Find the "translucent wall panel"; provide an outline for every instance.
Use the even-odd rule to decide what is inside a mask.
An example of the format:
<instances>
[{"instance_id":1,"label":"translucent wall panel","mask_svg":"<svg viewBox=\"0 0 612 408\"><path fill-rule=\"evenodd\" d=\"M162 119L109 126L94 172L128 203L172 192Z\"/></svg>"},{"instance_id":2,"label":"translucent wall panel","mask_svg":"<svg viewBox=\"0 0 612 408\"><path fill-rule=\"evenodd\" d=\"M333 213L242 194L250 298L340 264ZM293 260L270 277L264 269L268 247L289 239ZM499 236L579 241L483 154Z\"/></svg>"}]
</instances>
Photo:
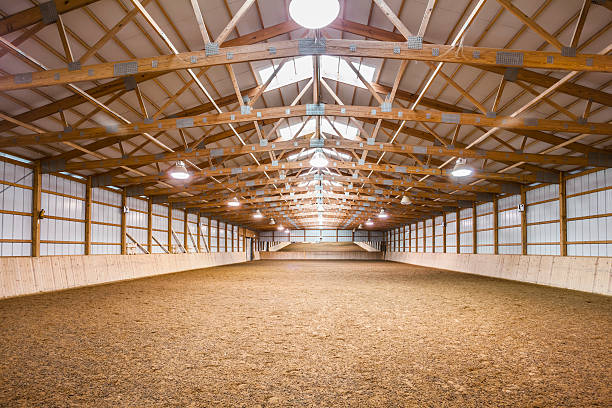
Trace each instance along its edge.
<instances>
[{"instance_id":1,"label":"translucent wall panel","mask_svg":"<svg viewBox=\"0 0 612 408\"><path fill-rule=\"evenodd\" d=\"M425 229L424 222L418 222L417 225L417 248L418 248L417 252L425 252L424 243L424 237Z\"/></svg>"},{"instance_id":2,"label":"translucent wall panel","mask_svg":"<svg viewBox=\"0 0 612 408\"><path fill-rule=\"evenodd\" d=\"M165 253L165 248L167 251L168 245L168 207L163 205L153 204L152 207L152 235L155 239L153 241L153 246L152 253ZM156 240L164 247L162 249L156 241Z\"/></svg>"},{"instance_id":3,"label":"translucent wall panel","mask_svg":"<svg viewBox=\"0 0 612 408\"><path fill-rule=\"evenodd\" d=\"M211 220L210 227L210 247L211 252L218 252L218 221L216 220Z\"/></svg>"},{"instance_id":4,"label":"translucent wall panel","mask_svg":"<svg viewBox=\"0 0 612 408\"><path fill-rule=\"evenodd\" d=\"M434 218L434 234L435 252L444 252L443 243L443 216L439 216Z\"/></svg>"},{"instance_id":5,"label":"translucent wall panel","mask_svg":"<svg viewBox=\"0 0 612 408\"><path fill-rule=\"evenodd\" d=\"M417 244L417 240L416 236L418 228L418 226L415 222L415 224L410 224L410 229L411 233L410 240L411 243L410 248L411 252L417 252L417 248L418 248Z\"/></svg>"},{"instance_id":6,"label":"translucent wall panel","mask_svg":"<svg viewBox=\"0 0 612 408\"><path fill-rule=\"evenodd\" d=\"M226 250L226 244L225 240L226 234L225 228L226 224L222 222L219 222L218 226L219 242L218 251L221 252L225 252Z\"/></svg>"},{"instance_id":7,"label":"translucent wall panel","mask_svg":"<svg viewBox=\"0 0 612 408\"><path fill-rule=\"evenodd\" d=\"M498 199L498 248L500 254L521 254L521 213L516 209L521 202L519 194Z\"/></svg>"},{"instance_id":8,"label":"translucent wall panel","mask_svg":"<svg viewBox=\"0 0 612 408\"><path fill-rule=\"evenodd\" d=\"M433 220L428 218L425 222L426 245L425 252L432 252L433 250Z\"/></svg>"},{"instance_id":9,"label":"translucent wall panel","mask_svg":"<svg viewBox=\"0 0 612 408\"><path fill-rule=\"evenodd\" d=\"M138 242L141 246L145 248L147 247L148 225L148 204L147 200L128 196L126 204L130 211L126 215L126 230L129 235ZM130 248L133 248L134 253L142 253L142 251L135 245L133 241L126 237L126 241L128 248L128 252L130 252Z\"/></svg>"},{"instance_id":10,"label":"translucent wall panel","mask_svg":"<svg viewBox=\"0 0 612 408\"><path fill-rule=\"evenodd\" d=\"M559 196L559 186L555 184L534 189L526 192L527 251L528 254L549 255L560 255Z\"/></svg>"},{"instance_id":11,"label":"translucent wall panel","mask_svg":"<svg viewBox=\"0 0 612 408\"><path fill-rule=\"evenodd\" d=\"M484 203L476 206L476 210L477 218L476 222L477 236L477 253L488 254L494 254L494 224L493 203Z\"/></svg>"},{"instance_id":12,"label":"translucent wall panel","mask_svg":"<svg viewBox=\"0 0 612 408\"><path fill-rule=\"evenodd\" d=\"M197 246L198 240L197 231L197 214L188 213L188 226L187 237L188 249L187 247L188 252L197 252Z\"/></svg>"},{"instance_id":13,"label":"translucent wall panel","mask_svg":"<svg viewBox=\"0 0 612 408\"><path fill-rule=\"evenodd\" d=\"M0 256L31 256L31 222L32 200L32 170L23 166L7 162L0 161Z\"/></svg>"},{"instance_id":14,"label":"translucent wall panel","mask_svg":"<svg viewBox=\"0 0 612 408\"><path fill-rule=\"evenodd\" d=\"M460 210L460 218L459 222L460 228L460 253L473 253L473 238L472 234L473 228L473 223L472 214L473 210L470 208Z\"/></svg>"},{"instance_id":15,"label":"translucent wall panel","mask_svg":"<svg viewBox=\"0 0 612 408\"><path fill-rule=\"evenodd\" d=\"M46 217L40 222L41 242L40 255L76 255L84 254L85 228L85 191L86 187L84 183L47 174L41 176L41 209L45 210Z\"/></svg>"},{"instance_id":16,"label":"translucent wall panel","mask_svg":"<svg viewBox=\"0 0 612 408\"><path fill-rule=\"evenodd\" d=\"M456 213L448 213L445 215L446 219L446 253L456 253L456 245L457 241L456 228L457 224L456 219Z\"/></svg>"},{"instance_id":17,"label":"translucent wall panel","mask_svg":"<svg viewBox=\"0 0 612 408\"><path fill-rule=\"evenodd\" d=\"M92 244L91 249L92 254L121 254L121 216L122 212L121 199L121 193L105 188L92 188L92 205L91 209L92 217L91 234L92 232L91 240Z\"/></svg>"},{"instance_id":18,"label":"translucent wall panel","mask_svg":"<svg viewBox=\"0 0 612 408\"><path fill-rule=\"evenodd\" d=\"M567 226L568 255L577 256L612 256L612 207L612 169L608 169L569 179L566 183L567 205L567 215L568 219Z\"/></svg>"}]
</instances>

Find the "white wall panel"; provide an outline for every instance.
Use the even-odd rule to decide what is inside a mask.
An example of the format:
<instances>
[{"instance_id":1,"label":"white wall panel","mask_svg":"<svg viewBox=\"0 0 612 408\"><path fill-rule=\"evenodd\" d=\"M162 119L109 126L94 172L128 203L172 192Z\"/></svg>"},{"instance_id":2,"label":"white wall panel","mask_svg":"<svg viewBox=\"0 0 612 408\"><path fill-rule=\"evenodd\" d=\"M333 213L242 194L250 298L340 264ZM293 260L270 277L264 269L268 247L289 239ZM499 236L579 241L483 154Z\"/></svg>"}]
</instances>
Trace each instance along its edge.
<instances>
[{"instance_id":1,"label":"white wall panel","mask_svg":"<svg viewBox=\"0 0 612 408\"><path fill-rule=\"evenodd\" d=\"M466 209L462 209L460 212L460 219L459 223L460 227L460 253L473 253L473 238L472 234L473 224L472 214L473 210L470 208Z\"/></svg>"},{"instance_id":2,"label":"white wall panel","mask_svg":"<svg viewBox=\"0 0 612 408\"><path fill-rule=\"evenodd\" d=\"M607 215L612 213L612 169L607 169L567 180L566 191L568 196L580 194L567 199L567 213L568 221L567 226L568 256L612 256L612 216ZM582 218L584 217L597 217L595 218Z\"/></svg>"}]
</instances>

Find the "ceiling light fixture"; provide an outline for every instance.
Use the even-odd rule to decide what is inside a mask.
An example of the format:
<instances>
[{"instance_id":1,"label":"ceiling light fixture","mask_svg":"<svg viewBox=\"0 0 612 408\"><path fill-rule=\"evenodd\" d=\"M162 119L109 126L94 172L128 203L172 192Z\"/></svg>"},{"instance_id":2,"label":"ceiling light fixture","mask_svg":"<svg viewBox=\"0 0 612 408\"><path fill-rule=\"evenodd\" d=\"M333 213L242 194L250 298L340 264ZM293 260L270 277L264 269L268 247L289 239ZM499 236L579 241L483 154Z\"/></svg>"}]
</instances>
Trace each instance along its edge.
<instances>
[{"instance_id":1,"label":"ceiling light fixture","mask_svg":"<svg viewBox=\"0 0 612 408\"><path fill-rule=\"evenodd\" d=\"M271 217L270 222L269 224L271 225L275 225L276 223L273 217L272 219Z\"/></svg>"},{"instance_id":2,"label":"ceiling light fixture","mask_svg":"<svg viewBox=\"0 0 612 408\"><path fill-rule=\"evenodd\" d=\"M283 231L284 229L285 228L281 225L279 225L278 228L279 231Z\"/></svg>"},{"instance_id":3,"label":"ceiling light fixture","mask_svg":"<svg viewBox=\"0 0 612 408\"><path fill-rule=\"evenodd\" d=\"M403 196L401 200L401 204L404 205L408 205L412 204L412 199L407 196Z\"/></svg>"},{"instance_id":4,"label":"ceiling light fixture","mask_svg":"<svg viewBox=\"0 0 612 408\"><path fill-rule=\"evenodd\" d=\"M370 219L369 219L365 222L366 226L370 226L374 225L373 221Z\"/></svg>"},{"instance_id":5,"label":"ceiling light fixture","mask_svg":"<svg viewBox=\"0 0 612 408\"><path fill-rule=\"evenodd\" d=\"M383 218L384 219L388 217L388 214L383 210L385 209L381 209L380 213L378 215L379 218Z\"/></svg>"},{"instance_id":6,"label":"ceiling light fixture","mask_svg":"<svg viewBox=\"0 0 612 408\"><path fill-rule=\"evenodd\" d=\"M188 179L190 177L190 173L187 170L183 161L177 161L175 165L170 172L170 176L175 179L182 180Z\"/></svg>"},{"instance_id":7,"label":"ceiling light fixture","mask_svg":"<svg viewBox=\"0 0 612 408\"><path fill-rule=\"evenodd\" d=\"M309 162L312 167L319 168L325 167L327 166L329 162L322 150L322 149L318 148L312 157Z\"/></svg>"},{"instance_id":8,"label":"ceiling light fixture","mask_svg":"<svg viewBox=\"0 0 612 408\"><path fill-rule=\"evenodd\" d=\"M228 203L227 204L232 207L236 207L240 206L240 202L238 201L237 197L234 197L232 200L228 201Z\"/></svg>"},{"instance_id":9,"label":"ceiling light fixture","mask_svg":"<svg viewBox=\"0 0 612 408\"><path fill-rule=\"evenodd\" d=\"M465 158L458 158L454 167L451 173L453 177L465 177L469 176L473 173L473 169L467 165L467 162Z\"/></svg>"},{"instance_id":10,"label":"ceiling light fixture","mask_svg":"<svg viewBox=\"0 0 612 408\"><path fill-rule=\"evenodd\" d=\"M263 215L259 209L254 213L253 218L258 219L262 219L263 217Z\"/></svg>"},{"instance_id":11,"label":"ceiling light fixture","mask_svg":"<svg viewBox=\"0 0 612 408\"><path fill-rule=\"evenodd\" d=\"M289 6L289 14L293 20L302 26L308 29L319 29L328 25L336 19L340 10L339 0L292 0Z\"/></svg>"}]
</instances>

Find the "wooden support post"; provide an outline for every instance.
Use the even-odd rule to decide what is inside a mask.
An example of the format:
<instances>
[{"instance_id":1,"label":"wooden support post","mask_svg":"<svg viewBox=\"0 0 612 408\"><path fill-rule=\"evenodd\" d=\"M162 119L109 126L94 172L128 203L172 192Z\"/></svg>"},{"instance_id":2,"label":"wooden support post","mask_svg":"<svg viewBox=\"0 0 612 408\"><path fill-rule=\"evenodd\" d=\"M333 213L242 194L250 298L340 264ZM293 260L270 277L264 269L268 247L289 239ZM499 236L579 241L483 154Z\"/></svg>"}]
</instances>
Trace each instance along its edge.
<instances>
[{"instance_id":1,"label":"wooden support post","mask_svg":"<svg viewBox=\"0 0 612 408\"><path fill-rule=\"evenodd\" d=\"M91 176L87 177L85 197L85 232L84 255L91 255L91 218L92 196L92 187Z\"/></svg>"},{"instance_id":2,"label":"wooden support post","mask_svg":"<svg viewBox=\"0 0 612 408\"><path fill-rule=\"evenodd\" d=\"M339 235L338 237L339 232L337 228L336 231L336 242L339 242Z\"/></svg>"},{"instance_id":3,"label":"wooden support post","mask_svg":"<svg viewBox=\"0 0 612 408\"><path fill-rule=\"evenodd\" d=\"M368 237L367 235L368 242L371 242L371 234L370 230L366 231L368 232Z\"/></svg>"},{"instance_id":4,"label":"wooden support post","mask_svg":"<svg viewBox=\"0 0 612 408\"><path fill-rule=\"evenodd\" d=\"M498 221L499 223L498 204L498 199L496 196L493 200L493 220L494 242L494 254L499 254L499 228Z\"/></svg>"},{"instance_id":5,"label":"wooden support post","mask_svg":"<svg viewBox=\"0 0 612 408\"><path fill-rule=\"evenodd\" d=\"M126 238L127 230L127 215L126 211L127 203L127 198L126 191L127 190L123 189L122 194L122 198L121 203L122 201L121 216L121 254L125 255L127 252L127 242Z\"/></svg>"},{"instance_id":6,"label":"wooden support post","mask_svg":"<svg viewBox=\"0 0 612 408\"><path fill-rule=\"evenodd\" d=\"M560 221L560 256L567 256L567 212L566 181L563 172L560 173L559 194L559 199Z\"/></svg>"},{"instance_id":7,"label":"wooden support post","mask_svg":"<svg viewBox=\"0 0 612 408\"><path fill-rule=\"evenodd\" d=\"M188 225L188 213L186 209L184 211L184 223L183 227L184 231L184 245L183 243L184 248L187 253L189 252L188 247L189 249L188 242L188 230L189 232Z\"/></svg>"},{"instance_id":8,"label":"wooden support post","mask_svg":"<svg viewBox=\"0 0 612 408\"><path fill-rule=\"evenodd\" d=\"M352 242L355 242L355 231L353 228L352 233Z\"/></svg>"},{"instance_id":9,"label":"wooden support post","mask_svg":"<svg viewBox=\"0 0 612 408\"><path fill-rule=\"evenodd\" d=\"M207 243L209 252L212 252L211 245L211 218L209 217L207 217L208 221L207 236Z\"/></svg>"},{"instance_id":10,"label":"wooden support post","mask_svg":"<svg viewBox=\"0 0 612 408\"><path fill-rule=\"evenodd\" d=\"M436 235L436 216L432 217L432 253L435 253L436 243L435 245Z\"/></svg>"},{"instance_id":11,"label":"wooden support post","mask_svg":"<svg viewBox=\"0 0 612 408\"><path fill-rule=\"evenodd\" d=\"M200 254L201 250L201 237L202 233L201 228L201 216L199 212L198 211L197 218L197 250Z\"/></svg>"},{"instance_id":12,"label":"wooden support post","mask_svg":"<svg viewBox=\"0 0 612 408\"><path fill-rule=\"evenodd\" d=\"M234 238L235 230L233 224L231 227L232 236L231 239L231 252L234 252L234 248L235 236Z\"/></svg>"},{"instance_id":13,"label":"wooden support post","mask_svg":"<svg viewBox=\"0 0 612 408\"><path fill-rule=\"evenodd\" d=\"M217 226L216 230L217 232L216 236L217 252L221 252L220 249L220 224L218 219L217 222Z\"/></svg>"},{"instance_id":14,"label":"wooden support post","mask_svg":"<svg viewBox=\"0 0 612 408\"><path fill-rule=\"evenodd\" d=\"M446 248L447 244L446 239L446 213L443 213L442 220L442 237L443 253L446 253Z\"/></svg>"},{"instance_id":15,"label":"wooden support post","mask_svg":"<svg viewBox=\"0 0 612 408\"><path fill-rule=\"evenodd\" d=\"M526 194L525 187L521 185L521 192L520 194L521 198L521 202L524 206L524 210L521 214L521 240L522 254L525 255L527 254L527 227L526 214L527 210L526 199Z\"/></svg>"},{"instance_id":16,"label":"wooden support post","mask_svg":"<svg viewBox=\"0 0 612 408\"><path fill-rule=\"evenodd\" d=\"M41 200L41 183L42 185L40 163L36 163L33 172L32 209L31 225L32 241L31 253L34 258L40 256L40 222Z\"/></svg>"},{"instance_id":17,"label":"wooden support post","mask_svg":"<svg viewBox=\"0 0 612 408\"><path fill-rule=\"evenodd\" d=\"M411 242L412 234L412 224L408 224L408 231L409 235L408 240L408 245L409 251L407 252L412 252L412 240Z\"/></svg>"},{"instance_id":18,"label":"wooden support post","mask_svg":"<svg viewBox=\"0 0 612 408\"><path fill-rule=\"evenodd\" d=\"M415 252L419 253L418 249L419 243L419 236L418 232L419 226L419 222L417 221L415 225Z\"/></svg>"},{"instance_id":19,"label":"wooden support post","mask_svg":"<svg viewBox=\"0 0 612 408\"><path fill-rule=\"evenodd\" d=\"M152 254L153 245L153 241L152 237L153 237L152 231L153 229L153 212L152 214L153 203L151 198L150 197L148 201L147 226L147 248L149 253Z\"/></svg>"},{"instance_id":20,"label":"wooden support post","mask_svg":"<svg viewBox=\"0 0 612 408\"><path fill-rule=\"evenodd\" d=\"M172 205L168 203L168 224L167 228L168 228L167 234L167 238L168 242L167 243L168 247L168 251L169 253L173 253L173 248L172 241L173 243L172 224Z\"/></svg>"},{"instance_id":21,"label":"wooden support post","mask_svg":"<svg viewBox=\"0 0 612 408\"><path fill-rule=\"evenodd\" d=\"M472 206L472 216L473 220L472 231L472 238L473 254L477 254L478 252L477 247L478 243L477 232L477 219L476 202L474 202Z\"/></svg>"},{"instance_id":22,"label":"wooden support post","mask_svg":"<svg viewBox=\"0 0 612 408\"><path fill-rule=\"evenodd\" d=\"M460 209L457 209L456 212L456 252L457 254L461 253L460 234Z\"/></svg>"}]
</instances>

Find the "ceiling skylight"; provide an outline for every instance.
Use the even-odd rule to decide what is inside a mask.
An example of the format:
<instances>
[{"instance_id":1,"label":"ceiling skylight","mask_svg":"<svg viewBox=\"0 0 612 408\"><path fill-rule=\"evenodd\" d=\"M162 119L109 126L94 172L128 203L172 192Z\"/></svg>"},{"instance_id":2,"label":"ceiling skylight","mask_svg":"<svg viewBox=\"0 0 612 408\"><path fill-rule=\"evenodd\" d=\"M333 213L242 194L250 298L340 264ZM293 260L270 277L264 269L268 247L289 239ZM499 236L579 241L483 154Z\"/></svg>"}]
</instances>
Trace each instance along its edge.
<instances>
[{"instance_id":1,"label":"ceiling skylight","mask_svg":"<svg viewBox=\"0 0 612 408\"><path fill-rule=\"evenodd\" d=\"M315 120L311 118L306 123L300 132L303 122L297 122L279 127L278 131L280 135L279 141L286 141L291 140L294 138L309 134L314 133L316 129L316 124ZM356 127L349 125L347 121L343 120L334 120L333 125L340 135L344 138L351 140L357 140L358 129ZM327 120L324 118L321 122L321 132L334 136L338 136Z\"/></svg>"},{"instance_id":2,"label":"ceiling skylight","mask_svg":"<svg viewBox=\"0 0 612 408\"><path fill-rule=\"evenodd\" d=\"M267 90L271 90L279 88L295 82L310 79L313 75L313 56L305 56L291 59L280 70L276 76L268 86ZM320 57L321 67L321 77L353 85L359 87L366 88L345 60L338 57L325 55ZM278 65L272 66L268 65L266 61L252 64L258 68L257 72L259 76L260 83L264 83L271 77ZM376 67L368 65L362 63L352 62L354 66L367 81L372 82L376 71Z\"/></svg>"}]
</instances>

